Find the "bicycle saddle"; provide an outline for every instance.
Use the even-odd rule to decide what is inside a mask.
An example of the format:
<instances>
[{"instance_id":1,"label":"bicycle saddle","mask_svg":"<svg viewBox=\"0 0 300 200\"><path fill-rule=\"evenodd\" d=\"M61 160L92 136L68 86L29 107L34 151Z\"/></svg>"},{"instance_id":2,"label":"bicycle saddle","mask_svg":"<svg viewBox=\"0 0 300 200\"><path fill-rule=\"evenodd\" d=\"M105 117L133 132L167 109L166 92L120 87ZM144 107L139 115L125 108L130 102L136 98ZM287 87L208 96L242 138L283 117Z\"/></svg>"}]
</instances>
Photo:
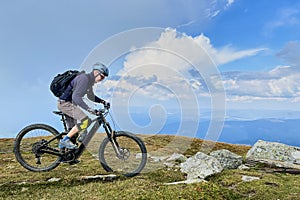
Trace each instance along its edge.
<instances>
[{"instance_id":1,"label":"bicycle saddle","mask_svg":"<svg viewBox=\"0 0 300 200\"><path fill-rule=\"evenodd\" d=\"M64 113L60 111L53 111L54 114L60 115L64 115Z\"/></svg>"}]
</instances>

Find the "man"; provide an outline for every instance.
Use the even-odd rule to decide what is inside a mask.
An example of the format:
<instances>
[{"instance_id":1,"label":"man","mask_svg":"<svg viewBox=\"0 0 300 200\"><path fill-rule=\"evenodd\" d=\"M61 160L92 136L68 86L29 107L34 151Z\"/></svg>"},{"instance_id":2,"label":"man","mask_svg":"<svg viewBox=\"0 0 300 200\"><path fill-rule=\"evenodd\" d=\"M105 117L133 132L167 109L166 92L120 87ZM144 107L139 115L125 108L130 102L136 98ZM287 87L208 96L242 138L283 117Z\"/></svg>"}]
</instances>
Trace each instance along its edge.
<instances>
[{"instance_id":1,"label":"man","mask_svg":"<svg viewBox=\"0 0 300 200\"><path fill-rule=\"evenodd\" d=\"M97 111L91 108L83 101L83 97L87 94L88 99L94 102L103 104L109 107L109 103L98 97L94 93L92 88L94 84L100 82L109 75L109 71L107 67L101 63L97 63L93 65L93 70L88 74L82 73L78 75L73 79L64 92L59 98L58 103L58 109L68 116L67 120L68 126L71 129L65 137L61 141L60 139L59 148L77 149L77 145L73 143L70 139L74 136L79 133L81 135L78 139L79 142L82 142L84 137L87 133L87 129L91 122L91 119L80 109L83 109L91 113L96 115ZM79 123L76 122L79 121Z\"/></svg>"}]
</instances>

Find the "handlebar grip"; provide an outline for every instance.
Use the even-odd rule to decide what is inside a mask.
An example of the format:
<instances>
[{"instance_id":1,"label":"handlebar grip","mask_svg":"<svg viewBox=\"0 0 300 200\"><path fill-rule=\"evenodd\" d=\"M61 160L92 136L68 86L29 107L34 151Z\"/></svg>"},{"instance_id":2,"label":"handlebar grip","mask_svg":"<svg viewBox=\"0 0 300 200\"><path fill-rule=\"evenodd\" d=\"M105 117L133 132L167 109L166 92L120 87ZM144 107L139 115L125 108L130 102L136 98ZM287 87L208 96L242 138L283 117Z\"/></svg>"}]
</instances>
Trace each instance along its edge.
<instances>
[{"instance_id":1,"label":"handlebar grip","mask_svg":"<svg viewBox=\"0 0 300 200\"><path fill-rule=\"evenodd\" d=\"M105 113L106 109L99 109L99 113L103 113L101 114Z\"/></svg>"}]
</instances>

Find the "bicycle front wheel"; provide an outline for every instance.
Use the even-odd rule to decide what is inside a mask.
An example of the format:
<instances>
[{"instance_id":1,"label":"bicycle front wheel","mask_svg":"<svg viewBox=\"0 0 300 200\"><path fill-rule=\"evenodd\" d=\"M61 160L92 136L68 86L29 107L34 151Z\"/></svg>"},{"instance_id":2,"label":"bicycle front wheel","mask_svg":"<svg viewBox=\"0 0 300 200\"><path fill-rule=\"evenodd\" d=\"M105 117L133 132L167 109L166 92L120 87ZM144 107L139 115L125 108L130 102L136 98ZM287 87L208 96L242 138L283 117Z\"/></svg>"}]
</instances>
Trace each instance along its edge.
<instances>
[{"instance_id":1,"label":"bicycle front wheel","mask_svg":"<svg viewBox=\"0 0 300 200\"><path fill-rule=\"evenodd\" d=\"M146 164L147 160L147 151L145 146L142 140L133 134L128 132L120 131L115 133L115 140L118 147L119 155L115 152L112 142L107 138L105 138L100 146L99 151L99 157L100 163L104 169L108 172L120 173L125 176L130 177L134 176L138 174L142 171Z\"/></svg>"},{"instance_id":2,"label":"bicycle front wheel","mask_svg":"<svg viewBox=\"0 0 300 200\"><path fill-rule=\"evenodd\" d=\"M60 156L54 155L47 153L43 153L42 149L55 149L58 145L59 139L55 139L50 144L46 144L49 140L53 138L59 134L56 130L50 126L43 124L34 124L26 127L20 131L15 140L14 146L14 150L15 156L18 162L25 168L31 171L38 172L49 171L55 168L60 164L61 158Z\"/></svg>"}]
</instances>

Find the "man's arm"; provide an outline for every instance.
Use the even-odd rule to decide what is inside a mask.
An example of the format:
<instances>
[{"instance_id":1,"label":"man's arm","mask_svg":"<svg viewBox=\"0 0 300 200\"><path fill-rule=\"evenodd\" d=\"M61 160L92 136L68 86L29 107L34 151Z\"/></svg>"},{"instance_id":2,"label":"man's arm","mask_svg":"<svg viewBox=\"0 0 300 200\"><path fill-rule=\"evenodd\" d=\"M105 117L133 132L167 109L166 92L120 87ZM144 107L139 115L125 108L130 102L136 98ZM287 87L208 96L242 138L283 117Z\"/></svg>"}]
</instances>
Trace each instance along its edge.
<instances>
[{"instance_id":1,"label":"man's arm","mask_svg":"<svg viewBox=\"0 0 300 200\"><path fill-rule=\"evenodd\" d=\"M89 82L87 77L85 76L78 76L74 82L73 89L72 100L74 104L79 106L86 110L90 109L89 108L87 104L83 101L83 97L86 93L88 86L88 82Z\"/></svg>"},{"instance_id":2,"label":"man's arm","mask_svg":"<svg viewBox=\"0 0 300 200\"><path fill-rule=\"evenodd\" d=\"M104 104L105 102L106 101L102 99L95 95L93 91L92 87L88 90L87 95L88 99L92 101L97 103L101 103Z\"/></svg>"}]
</instances>

